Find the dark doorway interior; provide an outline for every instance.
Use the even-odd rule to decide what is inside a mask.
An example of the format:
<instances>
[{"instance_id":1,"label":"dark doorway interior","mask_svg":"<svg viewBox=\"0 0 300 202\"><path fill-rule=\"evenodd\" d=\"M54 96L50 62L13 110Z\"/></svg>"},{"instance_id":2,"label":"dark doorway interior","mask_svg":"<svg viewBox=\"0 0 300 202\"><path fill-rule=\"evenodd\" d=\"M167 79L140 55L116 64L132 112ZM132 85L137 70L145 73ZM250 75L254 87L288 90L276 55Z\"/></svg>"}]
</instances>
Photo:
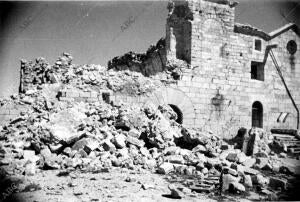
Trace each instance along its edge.
<instances>
[{"instance_id":1,"label":"dark doorway interior","mask_svg":"<svg viewBox=\"0 0 300 202\"><path fill-rule=\"evenodd\" d=\"M183 115L181 111L176 105L170 104L169 105L177 115L177 117L176 122L180 124L184 123L183 122Z\"/></svg>"},{"instance_id":2,"label":"dark doorway interior","mask_svg":"<svg viewBox=\"0 0 300 202\"><path fill-rule=\"evenodd\" d=\"M263 108L262 104L258 101L257 101L253 103L252 108L252 127L257 127L262 128L263 126Z\"/></svg>"}]
</instances>

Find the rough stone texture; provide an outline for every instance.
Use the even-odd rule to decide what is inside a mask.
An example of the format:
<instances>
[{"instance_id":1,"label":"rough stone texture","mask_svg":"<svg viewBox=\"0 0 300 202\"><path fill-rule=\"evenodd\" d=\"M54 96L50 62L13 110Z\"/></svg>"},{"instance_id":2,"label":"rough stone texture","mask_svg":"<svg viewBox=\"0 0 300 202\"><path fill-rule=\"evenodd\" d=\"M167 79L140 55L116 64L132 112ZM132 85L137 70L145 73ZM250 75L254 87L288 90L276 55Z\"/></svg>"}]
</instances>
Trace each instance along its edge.
<instances>
[{"instance_id":1,"label":"rough stone texture","mask_svg":"<svg viewBox=\"0 0 300 202\"><path fill-rule=\"evenodd\" d=\"M154 99L162 99L166 104L175 103L181 106L178 106L183 113L183 124L188 126L208 129L225 137L231 137L235 135L237 130L242 127L251 128L252 124L252 106L255 101L259 101L263 107L263 127L267 130L274 128L296 128L297 114L286 91L270 56L265 54L267 45L275 44L279 45L273 51L289 89L298 106L300 102L300 93L297 89L300 85L300 71L297 67L300 63L300 54L299 50L293 55L289 54L286 47L289 40L294 40L299 46L300 39L295 30L294 26L288 26L284 29L278 30L269 34L250 26L239 25L234 22L235 9L233 4L222 4L201 0L192 0L188 1L176 1L170 4L166 30L166 39L165 43L167 63L175 59L187 62L189 67L181 69L182 73L180 79L169 85L173 90L158 90L158 96L154 95ZM265 62L264 71L264 81L251 79L251 61L260 62ZM276 122L281 112L289 113L285 122ZM255 38L261 40L261 51L255 50L254 45ZM172 91L180 92L181 96L177 93L172 93ZM217 102L213 102L213 98L217 98Z\"/></svg>"},{"instance_id":2,"label":"rough stone texture","mask_svg":"<svg viewBox=\"0 0 300 202\"><path fill-rule=\"evenodd\" d=\"M183 9L183 6L175 3L175 9L168 19L167 30L172 30L177 19L178 18L186 23L190 23L191 29L191 35L187 34L184 38L191 37L190 58L190 63L193 68L183 73L182 80L178 81L177 87L182 90L192 101L195 107L197 126L209 127L211 130L215 130L219 134L228 135L240 127L251 127L251 110L252 104L256 101L262 102L263 108L263 126L266 128L296 128L296 114L290 99L286 92L270 56L267 59L264 72L265 80L261 81L251 79L251 61L263 62L265 53L266 46L270 44L278 44L278 48L274 49L273 51L282 71L288 86L296 102L300 104L300 95L297 89L300 85L299 79L300 73L295 67L300 63L298 50L293 57L293 64L291 57L286 48L287 42L294 39L298 45L300 41L299 36L291 29L266 42L262 37L248 35L234 32L234 8L227 5L218 4L204 1L190 1ZM176 7L193 14L193 20L179 17L176 13ZM277 119L281 111L290 113L285 123L278 123ZM211 100L217 93L219 88L219 93L223 96L220 105L213 105ZM167 57L172 57L174 52L172 42L167 40ZM258 51L254 50L254 39L262 39L262 50ZM177 23L175 27L179 26Z\"/></svg>"},{"instance_id":3,"label":"rough stone texture","mask_svg":"<svg viewBox=\"0 0 300 202\"><path fill-rule=\"evenodd\" d=\"M167 20L165 41L161 40L157 45L150 48L146 54L132 56L132 53L125 57L118 57L109 63L109 68L120 70L127 69L144 73L144 75L152 75L165 70L169 63L178 60L189 64L185 66L177 62L180 73L175 82L170 82L153 93L146 96L135 96L121 95L122 99L118 99L118 95L113 95L111 100L118 101L122 100L129 103L142 103L151 102L155 104L171 104L177 106L182 114L184 126L200 128L211 131L224 137L233 137L240 127L251 128L252 124L252 104L257 101L261 103L263 108L262 127L268 130L272 128L296 128L297 114L286 91L270 56L266 54L266 46L274 44L279 45L273 51L287 84L296 103L300 108L300 71L298 67L300 63L300 53L299 49L293 56L288 52L286 47L289 40L294 40L299 46L300 39L294 26L287 26L272 33L268 34L249 26L240 25L234 23L235 8L233 3L217 3L201 0L190 0L188 1L175 1L169 4L169 14ZM251 79L251 61L264 63L264 81ZM39 83L42 79L51 83L55 82L54 76L50 74L36 76L35 82ZM26 69L21 76L21 83L30 83L32 78L26 74L32 70ZM288 113L287 119L281 122L276 121L282 112ZM66 54L59 64L60 66L73 60ZM261 40L261 50L255 50L255 39ZM26 84L21 87L23 89L27 88ZM160 75L155 75L160 80ZM49 67L45 63L44 68Z\"/></svg>"},{"instance_id":4,"label":"rough stone texture","mask_svg":"<svg viewBox=\"0 0 300 202\"><path fill-rule=\"evenodd\" d=\"M281 188L279 189L286 190L287 188L287 180L277 178L271 177L273 178L270 178L269 186L275 189Z\"/></svg>"},{"instance_id":5,"label":"rough stone texture","mask_svg":"<svg viewBox=\"0 0 300 202\"><path fill-rule=\"evenodd\" d=\"M26 106L22 106L15 104L11 103L7 103L7 104L0 105L0 125L3 125L11 120L16 118L21 114L19 113L24 112L28 111L28 107Z\"/></svg>"},{"instance_id":6,"label":"rough stone texture","mask_svg":"<svg viewBox=\"0 0 300 202\"><path fill-rule=\"evenodd\" d=\"M158 168L157 172L161 174L167 174L174 170L174 168L173 164L169 163L165 163L161 164Z\"/></svg>"},{"instance_id":7,"label":"rough stone texture","mask_svg":"<svg viewBox=\"0 0 300 202\"><path fill-rule=\"evenodd\" d=\"M147 76L156 74L156 73L164 71L166 63L165 41L163 38L158 41L156 45L149 48L145 54L141 54L130 52L122 56L113 58L113 59L108 62L108 68L111 69L122 70L126 70L128 69L134 71L140 72L145 75Z\"/></svg>"}]
</instances>

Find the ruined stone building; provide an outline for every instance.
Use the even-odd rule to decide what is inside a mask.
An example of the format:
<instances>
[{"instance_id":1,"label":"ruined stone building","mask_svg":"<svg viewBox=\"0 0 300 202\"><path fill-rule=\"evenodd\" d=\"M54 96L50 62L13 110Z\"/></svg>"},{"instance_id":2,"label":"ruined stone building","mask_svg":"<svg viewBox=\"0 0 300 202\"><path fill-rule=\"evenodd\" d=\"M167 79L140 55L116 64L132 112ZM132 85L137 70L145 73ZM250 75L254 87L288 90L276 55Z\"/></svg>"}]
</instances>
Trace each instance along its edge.
<instances>
[{"instance_id":1,"label":"ruined stone building","mask_svg":"<svg viewBox=\"0 0 300 202\"><path fill-rule=\"evenodd\" d=\"M236 3L226 0L188 0L184 1L174 1L168 5L169 13L166 23L166 38L159 40L156 46L151 46L145 54L136 54L131 52L121 56L113 58L108 64L108 68L119 70L130 69L159 80L164 84L149 94L140 96L114 92L60 92L61 99L80 101L94 101L100 98L107 101L145 104L149 102L156 105L167 104L171 106L178 115L177 121L187 127L209 130L224 137L234 136L241 127L249 128L253 126L268 129L276 128L285 129L298 129L299 125L300 88L300 51L296 48L300 44L299 31L295 24L288 24L270 33L266 33L249 25L235 24L235 11ZM32 85L27 82L32 80L31 70L22 68L21 73L21 86L23 91ZM11 108L7 116L11 117L16 112Z\"/></svg>"},{"instance_id":2,"label":"ruined stone building","mask_svg":"<svg viewBox=\"0 0 300 202\"><path fill-rule=\"evenodd\" d=\"M153 103L161 103L170 104L181 117L178 121L189 127L205 128L224 136L233 136L240 127L249 128L253 126L268 129L276 128L287 129L297 129L299 124L300 90L300 52L296 49L300 41L298 27L294 24L288 24L270 33L266 33L251 26L235 23L235 7L237 3L229 1L206 0L190 0L186 1L175 1L168 6L170 11L167 20L166 27L165 48L158 46L156 51L147 51L148 58L139 63L132 61L124 63L121 56L116 58L109 62L109 67L119 69L130 69L150 75L163 70L172 61L176 61L179 68L182 61L186 62L187 66L180 68L181 74L175 83L167 85L158 90L152 97Z\"/></svg>"}]
</instances>

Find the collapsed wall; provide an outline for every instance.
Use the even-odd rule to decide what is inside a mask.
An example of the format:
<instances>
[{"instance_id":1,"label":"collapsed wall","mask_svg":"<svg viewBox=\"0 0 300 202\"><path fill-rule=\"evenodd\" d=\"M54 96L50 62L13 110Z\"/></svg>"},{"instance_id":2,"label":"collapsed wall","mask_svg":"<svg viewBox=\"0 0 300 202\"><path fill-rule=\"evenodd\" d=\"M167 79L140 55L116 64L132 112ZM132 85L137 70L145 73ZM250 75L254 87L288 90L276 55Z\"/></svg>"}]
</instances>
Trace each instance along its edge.
<instances>
[{"instance_id":1,"label":"collapsed wall","mask_svg":"<svg viewBox=\"0 0 300 202\"><path fill-rule=\"evenodd\" d=\"M130 52L125 54L122 56L118 56L114 58L108 62L108 69L123 70L129 70L139 72L146 76L154 75L159 72L163 72L165 70L166 62L165 41L163 38L158 41L156 45L152 46L144 53L143 54L139 53Z\"/></svg>"},{"instance_id":2,"label":"collapsed wall","mask_svg":"<svg viewBox=\"0 0 300 202\"><path fill-rule=\"evenodd\" d=\"M187 121L188 126L194 124L194 127L210 129L226 137L234 136L237 130L242 127L249 128L253 126L269 130L273 128L284 129L297 129L297 112L290 99L295 99L296 106L300 107L300 92L296 89L300 88L300 73L296 66L300 65L300 51L288 51L292 43L295 48L300 43L299 34L295 25L289 24L269 34L251 26L235 23L235 7L237 3L232 1L202 0L190 0L188 1L173 1L168 4L169 13L166 25L165 49L166 65L163 69L168 72L171 68L177 70L172 72L175 82L168 84L171 88L181 91L190 101L194 115L194 119ZM273 49L276 61L274 62L268 51L268 47L277 43L277 48ZM135 70L137 66L129 63L124 68ZM156 63L154 63L147 72L156 72ZM279 64L284 79L276 68L275 63ZM114 65L114 69L123 68L123 66ZM288 95L285 84L291 93L291 97ZM148 57L146 61L151 61L152 57ZM161 79L158 72L155 76ZM139 68L144 68L143 64ZM162 65L158 65L160 70Z\"/></svg>"},{"instance_id":3,"label":"collapsed wall","mask_svg":"<svg viewBox=\"0 0 300 202\"><path fill-rule=\"evenodd\" d=\"M18 95L14 95L3 103L27 106L28 110L0 127L0 164L4 171L18 175L33 176L45 170L59 170L58 176L67 175L71 172L77 171L94 173L109 172L115 167L120 167L139 172L143 169L148 169L161 174L182 175L194 180L185 185L188 190L197 192L230 193L243 193L253 191L264 195L264 200L273 195L271 191L282 188L281 192L285 192L287 188L287 176L277 178L263 174L265 170L283 174L297 174L293 166L284 164L281 160L286 157L286 153L277 153L271 152L269 145L276 145L272 135L256 128L245 132L238 138L242 141L232 141L241 145L229 144L221 139L219 135L206 130L192 130L184 127L181 122L187 119L188 112L178 113L186 105L187 110L193 108L180 90L170 88L157 94L157 100L148 99L142 107L136 103L113 103L96 94L110 88L113 93L120 92L124 95L129 95L138 97L143 96L154 88L155 81L145 84L149 79L141 74L128 71L108 71L100 66L73 65L69 63L55 71L56 65L49 66L56 78L57 83L45 79L31 86ZM173 198L179 196L180 190L173 186L169 186ZM34 62L22 62L29 68L39 66ZM124 89L125 84L134 79L138 79L137 83L131 83ZM63 90L70 88L78 90L70 92ZM106 79L107 73L111 78L110 83ZM38 76L45 75L42 71L38 71ZM18 190L23 190L23 186L18 184ZM171 103L165 106L164 102Z\"/></svg>"}]
</instances>

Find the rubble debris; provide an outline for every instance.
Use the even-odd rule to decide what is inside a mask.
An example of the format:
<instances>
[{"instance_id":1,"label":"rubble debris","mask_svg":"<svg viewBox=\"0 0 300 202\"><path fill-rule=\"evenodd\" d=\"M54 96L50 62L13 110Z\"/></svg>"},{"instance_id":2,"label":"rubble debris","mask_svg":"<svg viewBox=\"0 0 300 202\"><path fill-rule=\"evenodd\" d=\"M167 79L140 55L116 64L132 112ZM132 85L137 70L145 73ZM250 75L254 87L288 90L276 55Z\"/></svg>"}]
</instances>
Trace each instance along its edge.
<instances>
[{"instance_id":1,"label":"rubble debris","mask_svg":"<svg viewBox=\"0 0 300 202\"><path fill-rule=\"evenodd\" d=\"M158 168L158 173L163 174L167 174L174 170L174 168L173 164L165 162L166 163L161 164Z\"/></svg>"},{"instance_id":2,"label":"rubble debris","mask_svg":"<svg viewBox=\"0 0 300 202\"><path fill-rule=\"evenodd\" d=\"M98 94L106 90L117 91L138 95L155 89L155 81L140 74L127 71L108 70L102 66L92 65L74 65L70 54L64 53L52 67L42 57L33 62L22 61L23 73L27 75L29 70L35 75L23 81L23 93L6 100L1 100L1 104L10 104L26 106L28 110L21 113L19 117L0 127L0 165L9 168L11 173L27 175L33 175L44 170L53 169L58 170L58 176L71 176L71 170L79 170L92 173L109 172L113 166L135 170L148 169L164 175L179 175L191 177L193 181L188 183L184 186L170 185L171 196L175 198L182 198L192 191L200 193L219 190L223 192L242 193L249 190L259 190L270 198L273 192L268 190L284 191L288 189L286 178L268 177L265 172L292 175L296 173L289 165L281 162L288 157L283 151L276 154L269 145L277 142L271 134L259 128L245 129L234 139L233 144L224 142L218 135L211 132L199 129L188 129L176 122L177 115L170 106L166 105L155 106L150 104L141 105L109 102ZM69 97L86 96L90 98L98 98L90 102L79 102L67 101L61 98ZM126 178L125 182L132 182L132 178ZM152 187L144 184L143 189Z\"/></svg>"},{"instance_id":3,"label":"rubble debris","mask_svg":"<svg viewBox=\"0 0 300 202\"><path fill-rule=\"evenodd\" d=\"M72 64L72 56L64 52L63 55L59 58L55 64L51 66L44 58L39 58L34 61L21 60L21 74L20 91L26 95L22 100L24 104L32 104L34 99L28 95L36 93L38 89L42 89L49 84L57 83L58 87L55 90L59 97L61 97L66 100L72 100L76 99L81 100L87 99L91 101L94 100L98 100L98 95L104 96L110 90L116 92L120 92L124 94L131 94L136 95L151 92L159 86L160 82L143 76L142 74L136 72L126 71L114 71L113 69L109 70L105 67L98 65L76 65ZM51 102L47 102L47 107L52 107Z\"/></svg>"},{"instance_id":4,"label":"rubble debris","mask_svg":"<svg viewBox=\"0 0 300 202\"><path fill-rule=\"evenodd\" d=\"M108 69L123 70L128 70L139 72L146 76L153 75L158 72L163 71L164 71L165 61L161 60L166 57L162 56L166 54L165 51L165 39L163 38L158 41L156 45L152 46L150 46L146 53L142 54L135 53L130 51L122 56L119 56L114 58L108 62ZM149 64L153 58L159 58L160 66L155 68L153 68L151 64Z\"/></svg>"},{"instance_id":5,"label":"rubble debris","mask_svg":"<svg viewBox=\"0 0 300 202\"><path fill-rule=\"evenodd\" d=\"M190 189L183 186L177 186L173 184L170 184L168 187L171 192L171 198L178 199L184 198L186 194L190 194L191 192L191 190Z\"/></svg>"}]
</instances>

